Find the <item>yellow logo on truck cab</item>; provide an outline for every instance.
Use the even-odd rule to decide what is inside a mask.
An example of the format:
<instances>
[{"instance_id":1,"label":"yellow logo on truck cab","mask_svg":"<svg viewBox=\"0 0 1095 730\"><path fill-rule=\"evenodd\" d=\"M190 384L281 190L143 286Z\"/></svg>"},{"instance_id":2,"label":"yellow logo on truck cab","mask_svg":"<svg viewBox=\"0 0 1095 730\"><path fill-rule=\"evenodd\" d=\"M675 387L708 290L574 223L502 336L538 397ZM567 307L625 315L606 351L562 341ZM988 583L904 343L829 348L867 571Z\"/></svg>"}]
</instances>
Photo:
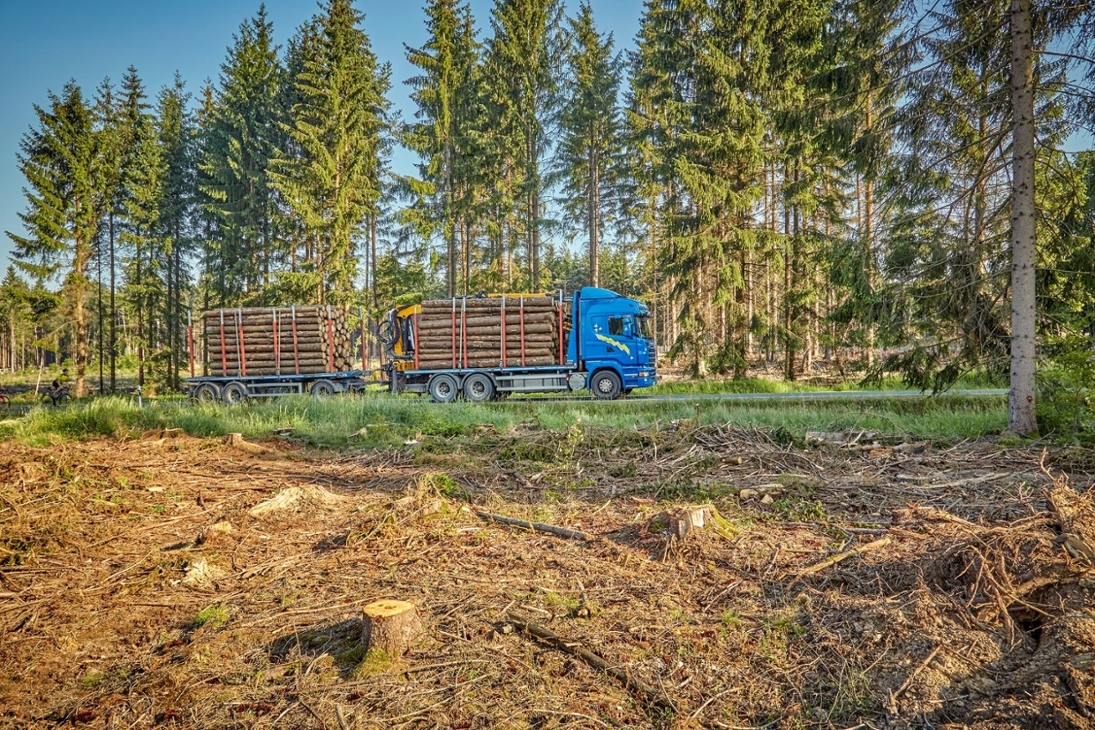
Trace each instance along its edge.
<instances>
[{"instance_id":1,"label":"yellow logo on truck cab","mask_svg":"<svg viewBox=\"0 0 1095 730\"><path fill-rule=\"evenodd\" d=\"M596 333L596 338L608 344L614 346L625 352L630 356L630 351L629 347L614 339L603 335L599 333Z\"/></svg>"}]
</instances>

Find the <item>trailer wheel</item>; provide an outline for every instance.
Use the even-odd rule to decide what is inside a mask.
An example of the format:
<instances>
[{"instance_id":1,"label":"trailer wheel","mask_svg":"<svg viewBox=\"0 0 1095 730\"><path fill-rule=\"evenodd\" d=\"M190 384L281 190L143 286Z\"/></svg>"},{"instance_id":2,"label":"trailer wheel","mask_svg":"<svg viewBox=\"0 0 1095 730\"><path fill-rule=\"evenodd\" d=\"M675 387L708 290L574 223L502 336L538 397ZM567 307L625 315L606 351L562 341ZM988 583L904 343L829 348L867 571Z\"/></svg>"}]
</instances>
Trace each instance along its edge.
<instances>
[{"instance_id":1,"label":"trailer wheel","mask_svg":"<svg viewBox=\"0 0 1095 730\"><path fill-rule=\"evenodd\" d=\"M613 370L600 370L593 374L590 383L590 388L595 398L603 400L612 400L617 398L621 394L622 388L622 384L618 375Z\"/></svg>"},{"instance_id":2,"label":"trailer wheel","mask_svg":"<svg viewBox=\"0 0 1095 730\"><path fill-rule=\"evenodd\" d=\"M333 381L326 379L321 379L313 382L309 389L309 393L316 398L326 398L340 393L341 389L338 384Z\"/></svg>"},{"instance_id":3,"label":"trailer wheel","mask_svg":"<svg viewBox=\"0 0 1095 730\"><path fill-rule=\"evenodd\" d=\"M223 402L229 405L236 405L245 401L248 396L248 390L244 383L238 381L234 381L225 385L221 393L221 398Z\"/></svg>"},{"instance_id":4,"label":"trailer wheel","mask_svg":"<svg viewBox=\"0 0 1095 730\"><path fill-rule=\"evenodd\" d=\"M221 397L220 389L214 383L202 383L195 388L193 397L199 404L211 404L217 402Z\"/></svg>"},{"instance_id":5,"label":"trailer wheel","mask_svg":"<svg viewBox=\"0 0 1095 730\"><path fill-rule=\"evenodd\" d=\"M484 402L494 399L496 388L493 380L489 375L482 373L474 373L465 380L463 391L468 401L475 402Z\"/></svg>"},{"instance_id":6,"label":"trailer wheel","mask_svg":"<svg viewBox=\"0 0 1095 730\"><path fill-rule=\"evenodd\" d=\"M449 403L456 399L459 393L459 389L456 380L451 375L445 374L439 374L432 377L429 381L427 386L430 397L437 403Z\"/></svg>"}]
</instances>

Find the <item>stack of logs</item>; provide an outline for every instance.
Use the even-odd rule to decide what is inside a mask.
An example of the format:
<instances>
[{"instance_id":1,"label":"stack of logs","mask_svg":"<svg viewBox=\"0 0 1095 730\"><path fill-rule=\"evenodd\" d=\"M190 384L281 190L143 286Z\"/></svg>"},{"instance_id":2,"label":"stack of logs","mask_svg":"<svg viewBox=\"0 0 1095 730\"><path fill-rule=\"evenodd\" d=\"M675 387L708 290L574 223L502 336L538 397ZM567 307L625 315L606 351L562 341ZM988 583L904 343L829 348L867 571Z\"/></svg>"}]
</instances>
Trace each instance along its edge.
<instances>
[{"instance_id":1,"label":"stack of logs","mask_svg":"<svg viewBox=\"0 0 1095 730\"><path fill-rule=\"evenodd\" d=\"M423 302L418 324L418 365L419 369L474 368L540 366L560 364L560 342L565 342L565 330L568 320L565 310L560 323L561 303L559 299L540 295L508 295L479 298L433 300ZM503 316L505 321L505 339L502 335ZM564 335L560 336L560 325L564 328Z\"/></svg>"},{"instance_id":2,"label":"stack of logs","mask_svg":"<svg viewBox=\"0 0 1095 730\"><path fill-rule=\"evenodd\" d=\"M259 376L305 374L348 371L353 368L351 330L345 310L329 306L302 306L298 307L261 307L215 310L204 313L204 328L209 374L213 376Z\"/></svg>"}]
</instances>

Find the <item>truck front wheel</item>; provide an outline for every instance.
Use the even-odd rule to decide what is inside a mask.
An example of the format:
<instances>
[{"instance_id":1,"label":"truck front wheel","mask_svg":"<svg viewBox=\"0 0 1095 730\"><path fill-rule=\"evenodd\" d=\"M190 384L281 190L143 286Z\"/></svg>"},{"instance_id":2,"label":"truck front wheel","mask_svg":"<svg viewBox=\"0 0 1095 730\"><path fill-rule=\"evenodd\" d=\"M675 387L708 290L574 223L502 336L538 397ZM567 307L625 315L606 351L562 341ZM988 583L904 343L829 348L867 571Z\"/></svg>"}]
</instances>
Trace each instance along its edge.
<instances>
[{"instance_id":1,"label":"truck front wheel","mask_svg":"<svg viewBox=\"0 0 1095 730\"><path fill-rule=\"evenodd\" d=\"M432 377L429 381L427 387L430 396L436 403L449 403L456 399L459 393L459 389L455 379L451 375L445 374L439 374Z\"/></svg>"},{"instance_id":2,"label":"truck front wheel","mask_svg":"<svg viewBox=\"0 0 1095 730\"><path fill-rule=\"evenodd\" d=\"M621 394L622 388L622 384L620 378L614 371L608 370L602 370L595 373L592 377L590 383L590 388L595 398L603 400L612 400L617 398Z\"/></svg>"}]
</instances>

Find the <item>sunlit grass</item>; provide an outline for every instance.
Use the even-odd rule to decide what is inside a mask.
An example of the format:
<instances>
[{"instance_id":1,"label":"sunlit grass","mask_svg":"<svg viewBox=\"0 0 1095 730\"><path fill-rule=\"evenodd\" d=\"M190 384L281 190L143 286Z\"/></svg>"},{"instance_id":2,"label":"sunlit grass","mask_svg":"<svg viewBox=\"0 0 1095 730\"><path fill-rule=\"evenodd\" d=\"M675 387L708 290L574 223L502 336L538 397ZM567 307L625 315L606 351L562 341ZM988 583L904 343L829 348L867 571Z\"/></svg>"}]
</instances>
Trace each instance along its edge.
<instances>
[{"instance_id":1,"label":"sunlit grass","mask_svg":"<svg viewBox=\"0 0 1095 730\"><path fill-rule=\"evenodd\" d=\"M277 431L314 446L379 449L426 437L446 439L476 435L485 427L502 434L523 426L561 432L578 423L587 432L656 429L680 420L692 425L717 424L782 430L799 440L807 431L861 429L911 437L942 440L977 437L1000 432L1006 427L1006 405L1004 397L888 399L860 402L853 398L817 402L795 401L718 401L684 398L667 401L627 399L611 402L584 400L561 401L515 398L503 402L435 404L424 398L397 398L380 393L317 400L306 396L281 398L232 407L155 401L140 408L130 398L103 398L59 408L35 407L27 416L0 421L0 437L34 445L93 437L133 438L153 429L178 428L198 437L219 437L236 431L251 439L272 438Z\"/></svg>"}]
</instances>

